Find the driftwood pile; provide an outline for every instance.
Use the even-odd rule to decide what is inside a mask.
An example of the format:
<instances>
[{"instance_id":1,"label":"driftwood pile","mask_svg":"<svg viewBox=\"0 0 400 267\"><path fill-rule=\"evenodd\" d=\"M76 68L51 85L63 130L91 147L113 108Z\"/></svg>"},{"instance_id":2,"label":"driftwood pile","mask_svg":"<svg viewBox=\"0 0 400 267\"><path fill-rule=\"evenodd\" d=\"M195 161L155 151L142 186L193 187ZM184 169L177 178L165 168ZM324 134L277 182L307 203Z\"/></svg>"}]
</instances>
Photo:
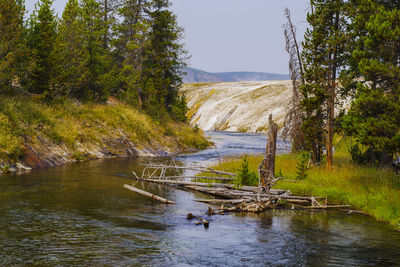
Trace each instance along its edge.
<instances>
[{"instance_id":1,"label":"driftwood pile","mask_svg":"<svg viewBox=\"0 0 400 267\"><path fill-rule=\"evenodd\" d=\"M256 213L277 207L280 203L285 202L290 204L292 208L298 207L309 209L348 208L348 205L328 205L326 198L318 197L292 196L290 191L270 188L281 178L275 178L275 161L277 130L277 125L273 122L271 114L269 120L268 142L266 148L266 155L258 168L259 178L259 184L257 187L253 186L243 186L238 189L231 183L236 178L237 174L200 166L182 166L175 162L167 163L169 164L156 163L142 164L144 168L140 177L134 172L135 179L152 183L163 184L176 187L185 190L192 190L210 195L216 197L215 199L200 199L195 201L216 205L220 207L215 209L209 206L207 213L208 216L220 214L221 215L227 212L252 212ZM175 202L160 197L128 185L124 185L125 188L152 198L167 204L175 204ZM197 220L196 224L203 225L208 228L209 222L200 216L195 216L189 212L186 219L193 220ZM189 171L216 175L219 177L209 176L204 176L200 177L196 176L184 175L184 171ZM208 183L198 182L199 179L209 181ZM324 204L318 203L322 200L326 200Z\"/></svg>"}]
</instances>

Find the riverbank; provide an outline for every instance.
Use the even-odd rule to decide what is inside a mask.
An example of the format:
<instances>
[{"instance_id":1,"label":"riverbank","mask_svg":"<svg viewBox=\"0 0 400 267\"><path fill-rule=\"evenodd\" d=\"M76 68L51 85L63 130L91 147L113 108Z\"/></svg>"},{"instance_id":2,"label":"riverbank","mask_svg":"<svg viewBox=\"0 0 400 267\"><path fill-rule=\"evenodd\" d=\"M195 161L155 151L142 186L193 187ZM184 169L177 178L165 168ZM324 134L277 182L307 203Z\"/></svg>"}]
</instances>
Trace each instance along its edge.
<instances>
[{"instance_id":1,"label":"riverbank","mask_svg":"<svg viewBox=\"0 0 400 267\"><path fill-rule=\"evenodd\" d=\"M325 166L315 166L307 170L307 177L302 180L296 180L296 162L299 162L298 156L287 154L277 156L276 161L276 175L287 178L278 182L274 187L280 189L291 190L293 195L315 196L328 197L329 203L342 204L349 204L355 209L360 210L382 222L388 222L400 229L400 177L395 175L392 169L381 169L374 167L357 165L351 162L351 157L347 151L343 148L336 151L335 158L335 165L332 171L327 171ZM240 168L241 159L229 159L212 168L233 172ZM256 171L259 164L264 156L248 156L249 166L252 170Z\"/></svg>"},{"instance_id":2,"label":"riverbank","mask_svg":"<svg viewBox=\"0 0 400 267\"><path fill-rule=\"evenodd\" d=\"M209 144L201 130L192 128L182 123L169 121L162 124L153 120L148 116L129 106L115 100L105 104L84 104L63 99L55 100L50 102L32 98L18 96L20 97L0 97L0 170L8 171L9 170L55 166L79 160L117 157L162 156L193 149L205 149Z\"/></svg>"}]
</instances>

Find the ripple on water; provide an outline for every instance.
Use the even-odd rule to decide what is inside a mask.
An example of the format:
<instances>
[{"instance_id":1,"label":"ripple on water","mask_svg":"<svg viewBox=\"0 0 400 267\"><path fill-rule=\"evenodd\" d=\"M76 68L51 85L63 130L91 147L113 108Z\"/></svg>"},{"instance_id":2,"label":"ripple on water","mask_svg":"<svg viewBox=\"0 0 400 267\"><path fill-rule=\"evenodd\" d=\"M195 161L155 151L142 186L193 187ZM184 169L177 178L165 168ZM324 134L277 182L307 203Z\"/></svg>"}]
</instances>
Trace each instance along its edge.
<instances>
[{"instance_id":1,"label":"ripple on water","mask_svg":"<svg viewBox=\"0 0 400 267\"><path fill-rule=\"evenodd\" d=\"M166 206L121 188L123 184L133 182L118 174L131 175L132 169L141 174L142 167L137 164L156 159L116 159L85 162L18 175L2 176L0 180L0 265L32 265L47 266L62 265L153 266L339 266L347 265L364 266L400 266L400 233L384 224L380 224L368 217L359 215L349 216L339 212L319 212L280 210L268 211L261 214L237 214L212 217L209 230L185 219L189 211L198 214L205 213L207 205L192 201L197 198L205 198L203 194L187 192L164 186L136 183L136 186L176 201L177 205ZM263 153L265 145L265 135L226 133L208 133L217 147L188 155L181 155L176 158L187 163L205 164L222 156L232 156L248 153Z\"/></svg>"}]
</instances>

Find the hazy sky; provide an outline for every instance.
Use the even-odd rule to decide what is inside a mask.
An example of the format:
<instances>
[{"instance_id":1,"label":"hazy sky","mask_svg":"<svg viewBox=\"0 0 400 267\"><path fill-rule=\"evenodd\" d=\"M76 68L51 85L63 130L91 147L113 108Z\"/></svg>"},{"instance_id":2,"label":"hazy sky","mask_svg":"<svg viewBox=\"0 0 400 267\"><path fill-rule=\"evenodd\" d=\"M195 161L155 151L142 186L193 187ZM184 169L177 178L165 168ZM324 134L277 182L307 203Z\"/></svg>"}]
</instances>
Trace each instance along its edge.
<instances>
[{"instance_id":1,"label":"hazy sky","mask_svg":"<svg viewBox=\"0 0 400 267\"><path fill-rule=\"evenodd\" d=\"M291 10L293 21L297 28L300 41L307 25L305 21L309 5L309 0L172 0L174 10L178 16L178 23L185 28L185 40L186 48L191 55L190 66L212 72L239 71L252 71L282 73L288 73L288 57L286 53L282 26L285 22L283 11L286 6ZM61 15L64 6L67 0L54 0L55 11ZM32 11L36 0L26 0L27 11Z\"/></svg>"}]
</instances>

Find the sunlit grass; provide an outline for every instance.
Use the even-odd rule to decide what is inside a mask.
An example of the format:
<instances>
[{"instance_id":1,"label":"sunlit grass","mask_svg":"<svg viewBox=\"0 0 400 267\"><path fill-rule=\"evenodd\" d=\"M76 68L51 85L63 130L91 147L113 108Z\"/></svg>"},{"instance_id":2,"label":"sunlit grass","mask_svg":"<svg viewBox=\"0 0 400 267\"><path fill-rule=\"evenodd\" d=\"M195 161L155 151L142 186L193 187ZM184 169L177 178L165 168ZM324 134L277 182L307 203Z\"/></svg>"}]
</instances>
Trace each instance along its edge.
<instances>
[{"instance_id":1,"label":"sunlit grass","mask_svg":"<svg viewBox=\"0 0 400 267\"><path fill-rule=\"evenodd\" d=\"M348 152L349 145L344 141L336 151L335 156L335 165L331 171L326 170L325 165L317 166L312 166L307 172L308 176L303 180L296 180L296 164L299 156L290 154L281 155L276 158L276 175L286 177L274 186L276 188L291 190L293 195L328 197L329 203L344 204L349 204L355 209L360 210L374 217L378 220L384 222L388 222L400 228L400 177L395 175L394 171L390 168L382 169L378 167L359 165L353 163ZM240 168L241 159L229 159L213 167L221 170L235 172ZM248 156L249 166L255 171L264 156Z\"/></svg>"},{"instance_id":2,"label":"sunlit grass","mask_svg":"<svg viewBox=\"0 0 400 267\"><path fill-rule=\"evenodd\" d=\"M34 99L27 97L0 97L0 159L15 161L23 155L25 141L36 142L38 137L42 137L56 144L64 144L71 149L75 149L78 143L90 142L101 145L104 139L117 138L123 135L139 146L162 146L176 150L184 150L190 148L206 148L209 143L203 136L201 130L193 129L187 125L171 121L161 124L153 120L145 114L123 103L118 103L114 105L90 104L77 104L70 100L60 99L48 102L38 99Z\"/></svg>"}]
</instances>

